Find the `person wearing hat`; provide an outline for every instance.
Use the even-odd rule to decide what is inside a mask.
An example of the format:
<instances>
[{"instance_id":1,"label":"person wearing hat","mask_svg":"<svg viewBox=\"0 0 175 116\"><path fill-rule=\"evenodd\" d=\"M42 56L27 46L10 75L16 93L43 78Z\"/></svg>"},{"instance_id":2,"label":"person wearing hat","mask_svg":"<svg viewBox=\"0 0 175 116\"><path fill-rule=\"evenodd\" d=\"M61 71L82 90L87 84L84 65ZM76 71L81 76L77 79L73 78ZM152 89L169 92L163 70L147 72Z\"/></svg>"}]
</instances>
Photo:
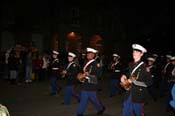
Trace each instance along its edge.
<instances>
[{"instance_id":1,"label":"person wearing hat","mask_svg":"<svg viewBox=\"0 0 175 116\"><path fill-rule=\"evenodd\" d=\"M148 57L147 60L146 70L151 74L151 78L153 82L153 84L152 85L148 87L148 90L150 94L154 101L158 100L157 99L156 94L156 89L158 88L156 88L159 83L157 68L155 64L154 63L156 62L156 58L152 57Z\"/></svg>"},{"instance_id":2,"label":"person wearing hat","mask_svg":"<svg viewBox=\"0 0 175 116\"><path fill-rule=\"evenodd\" d=\"M123 68L121 63L120 60L120 56L117 54L115 53L112 55L113 57L112 61L108 67L109 71L111 72L110 77L110 93L109 97L112 97L116 95L116 93L117 91L120 95L121 91L120 84L119 85L121 75L123 71L122 71L123 69L121 68Z\"/></svg>"},{"instance_id":3,"label":"person wearing hat","mask_svg":"<svg viewBox=\"0 0 175 116\"><path fill-rule=\"evenodd\" d=\"M145 115L143 110L144 108L144 104L146 101L148 95L147 94L147 87L151 85L152 83L152 81L150 73L146 71L145 64L142 60L143 55L148 51L142 46L138 44L133 44L132 46L133 52L132 57L133 55L133 62L130 63L128 67L128 71L121 76L121 84L126 90L125 95L124 93L124 98L122 110L122 116L132 116L133 112L135 113L135 116L143 116ZM124 86L127 85L126 87ZM129 85L131 86L128 86Z\"/></svg>"},{"instance_id":4,"label":"person wearing hat","mask_svg":"<svg viewBox=\"0 0 175 116\"><path fill-rule=\"evenodd\" d=\"M82 82L82 86L80 102L77 110L77 116L84 116L84 113L89 99L91 101L96 108L98 112L97 111L97 115L102 115L105 110L105 108L101 103L97 96L98 84L98 68L97 63L95 59L95 56L97 52L98 51L92 48L87 48L86 50L87 52L87 56L86 54L87 61L83 67L82 72L85 74L84 79L86 80L82 81L80 82Z\"/></svg>"},{"instance_id":5,"label":"person wearing hat","mask_svg":"<svg viewBox=\"0 0 175 116\"><path fill-rule=\"evenodd\" d=\"M0 104L0 116L10 116L10 114L7 107L4 105Z\"/></svg>"},{"instance_id":6,"label":"person wearing hat","mask_svg":"<svg viewBox=\"0 0 175 116\"><path fill-rule=\"evenodd\" d=\"M151 57L153 57L156 61L156 63L159 59L159 55L154 53L154 55L153 53Z\"/></svg>"},{"instance_id":7,"label":"person wearing hat","mask_svg":"<svg viewBox=\"0 0 175 116\"><path fill-rule=\"evenodd\" d=\"M58 52L54 50L52 52L52 58L50 60L49 65L48 69L49 67L50 75L49 79L50 81L51 91L50 95L52 96L58 94L61 89L62 88L58 85L57 80L59 75L60 67L59 59L58 58L59 52Z\"/></svg>"},{"instance_id":8,"label":"person wearing hat","mask_svg":"<svg viewBox=\"0 0 175 116\"><path fill-rule=\"evenodd\" d=\"M78 60L79 62L80 67L83 68L86 58L86 53L83 52L83 54L82 52Z\"/></svg>"},{"instance_id":9,"label":"person wearing hat","mask_svg":"<svg viewBox=\"0 0 175 116\"><path fill-rule=\"evenodd\" d=\"M160 97L164 97L169 88L169 85L168 80L171 80L172 76L172 73L171 73L173 69L172 58L172 56L168 54L167 56L166 54L166 63L163 68L162 73L162 81L160 87Z\"/></svg>"},{"instance_id":10,"label":"person wearing hat","mask_svg":"<svg viewBox=\"0 0 175 116\"><path fill-rule=\"evenodd\" d=\"M62 75L63 75L65 76L61 76L66 79L66 87L64 95L64 103L65 105L69 105L71 101L71 96L75 97L79 103L80 100L80 97L77 91L76 92L76 88L75 88L78 83L76 82L78 82L77 78L76 78L79 71L79 65L75 62L76 54L72 52L68 52L68 63L63 71L62 70Z\"/></svg>"}]
</instances>

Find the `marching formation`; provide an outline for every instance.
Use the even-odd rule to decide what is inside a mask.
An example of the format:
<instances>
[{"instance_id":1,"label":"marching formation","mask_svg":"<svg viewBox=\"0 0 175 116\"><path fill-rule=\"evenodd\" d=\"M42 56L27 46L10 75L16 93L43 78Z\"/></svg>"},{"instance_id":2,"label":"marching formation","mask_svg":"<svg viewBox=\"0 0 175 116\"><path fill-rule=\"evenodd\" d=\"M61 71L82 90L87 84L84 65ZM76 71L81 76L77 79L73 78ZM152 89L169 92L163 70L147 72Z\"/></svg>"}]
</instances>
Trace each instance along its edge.
<instances>
[{"instance_id":1,"label":"marching formation","mask_svg":"<svg viewBox=\"0 0 175 116\"><path fill-rule=\"evenodd\" d=\"M32 60L30 51L26 52L25 62L25 66L21 65L23 60L15 54L15 51L9 52L10 56L6 59L8 63L9 76L8 80L11 84L15 84L20 85L21 81L20 77L21 75L20 68L19 66L23 66L25 70L23 71L25 72L22 76L25 76L24 81L26 84L30 84L35 81L49 80L50 88L50 96L58 95L63 88L59 85L58 79L64 79L66 83L64 90L64 100L63 105L70 105L72 97L74 97L78 104L77 110L75 115L80 116L84 116L86 109L88 101L92 103L96 109L98 115L102 115L106 111L106 107L101 100L98 95L98 90L103 92L99 86L100 81L103 81L103 77L102 75L104 71L108 71L109 85L108 92L109 90L108 96L113 97L117 95L123 95L122 116L131 116L135 113L135 116L145 116L144 107L150 97L156 102L159 97L163 97L168 94L170 96L167 102L167 110L171 109L175 110L175 87L174 83L175 79L175 56L167 55L165 56L167 57L159 56L156 54L146 54L149 53L146 48L141 45L137 44L132 44L132 60L125 65L122 61L122 57L117 53L113 53L110 57L112 59L105 64L103 57L99 55L99 50L89 47L86 48L85 53L80 55L75 53L69 50L63 63L59 58L59 51L53 50L50 56L43 55L43 57L39 56L34 60ZM81 85L80 92L76 89L78 85ZM32 79L33 73L36 75Z\"/></svg>"}]
</instances>

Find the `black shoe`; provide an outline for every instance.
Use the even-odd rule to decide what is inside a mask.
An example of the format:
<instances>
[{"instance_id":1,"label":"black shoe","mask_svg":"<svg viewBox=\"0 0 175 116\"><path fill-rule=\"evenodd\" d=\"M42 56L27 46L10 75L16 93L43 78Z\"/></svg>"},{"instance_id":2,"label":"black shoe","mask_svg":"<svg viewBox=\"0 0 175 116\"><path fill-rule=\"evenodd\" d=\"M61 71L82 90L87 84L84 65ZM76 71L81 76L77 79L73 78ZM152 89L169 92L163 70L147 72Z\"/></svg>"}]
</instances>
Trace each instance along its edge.
<instances>
[{"instance_id":1,"label":"black shoe","mask_svg":"<svg viewBox=\"0 0 175 116\"><path fill-rule=\"evenodd\" d=\"M70 105L70 103L65 103L63 102L60 104L65 105Z\"/></svg>"},{"instance_id":2,"label":"black shoe","mask_svg":"<svg viewBox=\"0 0 175 116\"><path fill-rule=\"evenodd\" d=\"M85 116L83 115L76 115L79 116Z\"/></svg>"},{"instance_id":3,"label":"black shoe","mask_svg":"<svg viewBox=\"0 0 175 116\"><path fill-rule=\"evenodd\" d=\"M97 116L102 115L106 109L104 106L103 109L97 113Z\"/></svg>"},{"instance_id":4,"label":"black shoe","mask_svg":"<svg viewBox=\"0 0 175 116\"><path fill-rule=\"evenodd\" d=\"M80 100L76 101L79 103L80 103Z\"/></svg>"},{"instance_id":5,"label":"black shoe","mask_svg":"<svg viewBox=\"0 0 175 116\"><path fill-rule=\"evenodd\" d=\"M61 89L62 90L61 86L57 91L57 93L60 93Z\"/></svg>"}]
</instances>

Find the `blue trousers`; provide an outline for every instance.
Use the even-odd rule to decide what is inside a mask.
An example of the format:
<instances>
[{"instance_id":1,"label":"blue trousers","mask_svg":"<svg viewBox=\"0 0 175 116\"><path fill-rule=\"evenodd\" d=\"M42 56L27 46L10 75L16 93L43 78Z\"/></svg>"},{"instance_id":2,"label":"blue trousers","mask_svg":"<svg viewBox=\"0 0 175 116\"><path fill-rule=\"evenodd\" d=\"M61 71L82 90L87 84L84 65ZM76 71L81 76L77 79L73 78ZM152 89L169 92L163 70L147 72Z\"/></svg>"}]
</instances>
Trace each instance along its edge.
<instances>
[{"instance_id":1,"label":"blue trousers","mask_svg":"<svg viewBox=\"0 0 175 116\"><path fill-rule=\"evenodd\" d=\"M127 97L129 98L125 101L124 100L122 111L122 116L132 116L133 112L135 115L136 116L144 116L143 108L143 104L141 103L134 103L131 101L131 97Z\"/></svg>"},{"instance_id":2,"label":"blue trousers","mask_svg":"<svg viewBox=\"0 0 175 116\"><path fill-rule=\"evenodd\" d=\"M164 96L166 92L168 89L168 80L167 79L163 79L161 83L160 90L160 96Z\"/></svg>"},{"instance_id":3,"label":"blue trousers","mask_svg":"<svg viewBox=\"0 0 175 116\"><path fill-rule=\"evenodd\" d=\"M116 95L117 90L119 85L119 80L117 79L111 79L110 82L110 96L112 96Z\"/></svg>"},{"instance_id":4,"label":"blue trousers","mask_svg":"<svg viewBox=\"0 0 175 116\"><path fill-rule=\"evenodd\" d=\"M100 103L99 99L97 98L96 91L82 91L81 94L80 103L78 107L77 114L79 115L83 115L85 111L87 104L88 100L90 100L95 107L96 107L97 111L102 111L104 106Z\"/></svg>"},{"instance_id":5,"label":"blue trousers","mask_svg":"<svg viewBox=\"0 0 175 116\"><path fill-rule=\"evenodd\" d=\"M51 93L52 93L56 94L60 88L59 87L57 84L57 77L55 76L51 76L50 79Z\"/></svg>"},{"instance_id":6,"label":"blue trousers","mask_svg":"<svg viewBox=\"0 0 175 116\"><path fill-rule=\"evenodd\" d=\"M171 90L171 94L172 98L170 102L169 103L174 110L175 110L175 84L174 82L172 89Z\"/></svg>"},{"instance_id":7,"label":"blue trousers","mask_svg":"<svg viewBox=\"0 0 175 116\"><path fill-rule=\"evenodd\" d=\"M78 102L80 99L80 97L76 90L74 85L70 85L66 86L66 87L64 95L64 104L68 105L69 103L70 105L71 97L71 96L75 97L77 100Z\"/></svg>"}]
</instances>

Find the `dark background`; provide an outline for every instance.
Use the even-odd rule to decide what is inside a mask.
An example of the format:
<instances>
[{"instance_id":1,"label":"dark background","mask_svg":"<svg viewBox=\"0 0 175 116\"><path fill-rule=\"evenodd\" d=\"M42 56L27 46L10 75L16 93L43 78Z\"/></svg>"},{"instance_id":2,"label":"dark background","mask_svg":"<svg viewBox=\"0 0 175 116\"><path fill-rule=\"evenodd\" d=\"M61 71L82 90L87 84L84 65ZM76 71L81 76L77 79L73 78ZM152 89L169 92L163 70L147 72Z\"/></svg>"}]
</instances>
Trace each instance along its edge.
<instances>
[{"instance_id":1,"label":"dark background","mask_svg":"<svg viewBox=\"0 0 175 116\"><path fill-rule=\"evenodd\" d=\"M141 43L150 50L155 52L162 53L166 54L174 52L173 40L174 38L174 31L175 17L173 4L171 2L161 1L156 2L142 1L137 2L129 1L102 0L95 0L91 1L91 0L80 1L74 0L76 1L60 0L19 0L15 1L7 0L3 0L1 3L1 8L3 19L2 17L1 30L9 30L17 35L21 32L31 32L37 30L36 24L43 30L46 28L50 29L46 31L52 32L59 31L56 25L57 23L62 10L73 6L81 9L85 9L89 12L93 12L100 8L105 10L98 10L99 14L105 11L111 13L114 17L117 16L117 20L119 20L121 24L119 30L122 31L117 33L123 33L127 41L123 41L129 45L134 42ZM112 34L111 37L112 39L107 40L109 45L118 41ZM104 24L109 22L112 20L110 16L108 19L103 22ZM41 22L45 22L49 25L47 27L43 27ZM110 32L103 31L102 33L108 33L110 36ZM95 33L99 31L93 32Z\"/></svg>"}]
</instances>

